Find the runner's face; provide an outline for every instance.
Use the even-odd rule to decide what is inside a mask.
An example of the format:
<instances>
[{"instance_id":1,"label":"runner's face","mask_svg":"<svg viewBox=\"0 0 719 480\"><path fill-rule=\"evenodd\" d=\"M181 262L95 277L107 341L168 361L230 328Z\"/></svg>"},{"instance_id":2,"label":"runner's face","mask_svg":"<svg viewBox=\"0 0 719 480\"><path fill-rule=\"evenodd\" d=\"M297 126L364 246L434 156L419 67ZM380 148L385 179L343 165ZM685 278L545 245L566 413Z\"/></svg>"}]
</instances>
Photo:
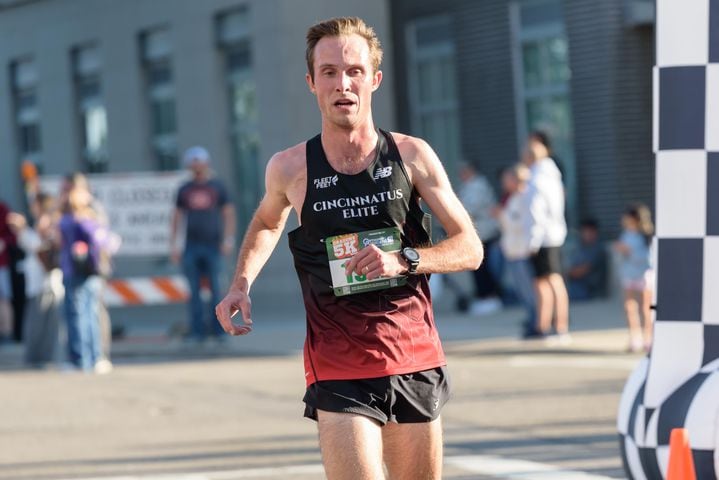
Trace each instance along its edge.
<instances>
[{"instance_id":1,"label":"runner's face","mask_svg":"<svg viewBox=\"0 0 719 480\"><path fill-rule=\"evenodd\" d=\"M382 76L381 71L373 72L368 42L359 35L354 34L349 36L331 37L324 37L316 44L314 52L314 81L308 73L306 78L310 89L316 96L323 119L343 128L353 128L371 117L371 95L379 87Z\"/></svg>"}]
</instances>

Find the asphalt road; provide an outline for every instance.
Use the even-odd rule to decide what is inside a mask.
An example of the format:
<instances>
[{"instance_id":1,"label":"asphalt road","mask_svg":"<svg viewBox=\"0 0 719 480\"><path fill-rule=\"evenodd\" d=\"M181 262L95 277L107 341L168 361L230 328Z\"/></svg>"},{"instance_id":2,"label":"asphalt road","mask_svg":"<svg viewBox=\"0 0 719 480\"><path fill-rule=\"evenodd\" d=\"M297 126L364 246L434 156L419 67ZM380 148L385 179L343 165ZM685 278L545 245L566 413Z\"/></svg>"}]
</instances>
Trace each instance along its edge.
<instances>
[{"instance_id":1,"label":"asphalt road","mask_svg":"<svg viewBox=\"0 0 719 480\"><path fill-rule=\"evenodd\" d=\"M22 368L18 348L1 348L0 479L63 479L78 478L216 480L249 479L323 479L314 423L302 418L303 373L300 350L304 325L300 311L265 310L256 306L255 330L250 336L219 345L186 346L161 334L149 335L151 328L133 328L127 339L114 345L115 371L103 376L67 373L54 369L33 372ZM440 309L437 316L448 357L455 394L443 413L445 429L445 479L585 479L623 478L615 424L617 406L624 382L640 357L623 353L626 340L620 304L614 300L572 306L573 344L562 348L514 340L519 312L512 309L480 319Z\"/></svg>"}]
</instances>

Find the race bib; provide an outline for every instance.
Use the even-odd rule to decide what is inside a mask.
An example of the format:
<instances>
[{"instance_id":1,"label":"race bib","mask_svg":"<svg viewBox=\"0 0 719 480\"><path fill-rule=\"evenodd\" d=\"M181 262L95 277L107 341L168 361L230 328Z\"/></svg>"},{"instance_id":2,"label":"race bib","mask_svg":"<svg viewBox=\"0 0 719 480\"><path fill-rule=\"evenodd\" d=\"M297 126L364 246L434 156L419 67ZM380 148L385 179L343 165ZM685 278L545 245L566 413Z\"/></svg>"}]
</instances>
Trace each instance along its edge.
<instances>
[{"instance_id":1,"label":"race bib","mask_svg":"<svg viewBox=\"0 0 719 480\"><path fill-rule=\"evenodd\" d=\"M367 246L373 244L385 252L398 252L401 248L400 230L396 227L334 236L325 239L332 281L332 286L335 296L340 296L400 286L406 284L406 276L400 276L367 280L366 276L353 273L346 275L345 268L351 257Z\"/></svg>"}]
</instances>

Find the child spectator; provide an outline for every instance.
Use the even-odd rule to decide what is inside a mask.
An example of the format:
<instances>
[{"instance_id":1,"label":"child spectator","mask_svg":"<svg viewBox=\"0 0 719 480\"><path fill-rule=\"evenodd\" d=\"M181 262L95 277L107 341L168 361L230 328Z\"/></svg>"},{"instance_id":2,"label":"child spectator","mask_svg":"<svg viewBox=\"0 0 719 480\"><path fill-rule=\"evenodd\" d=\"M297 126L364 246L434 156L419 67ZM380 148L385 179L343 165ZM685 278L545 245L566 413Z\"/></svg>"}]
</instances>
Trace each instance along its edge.
<instances>
[{"instance_id":1,"label":"child spectator","mask_svg":"<svg viewBox=\"0 0 719 480\"><path fill-rule=\"evenodd\" d=\"M625 298L624 304L630 337L628 349L633 352L642 350L649 351L652 343L652 319L650 309L654 280L650 260L650 248L651 240L654 230L649 209L645 205L639 204L629 205L622 217L622 223L623 231L619 239L614 245L614 249L621 254L620 276Z\"/></svg>"}]
</instances>

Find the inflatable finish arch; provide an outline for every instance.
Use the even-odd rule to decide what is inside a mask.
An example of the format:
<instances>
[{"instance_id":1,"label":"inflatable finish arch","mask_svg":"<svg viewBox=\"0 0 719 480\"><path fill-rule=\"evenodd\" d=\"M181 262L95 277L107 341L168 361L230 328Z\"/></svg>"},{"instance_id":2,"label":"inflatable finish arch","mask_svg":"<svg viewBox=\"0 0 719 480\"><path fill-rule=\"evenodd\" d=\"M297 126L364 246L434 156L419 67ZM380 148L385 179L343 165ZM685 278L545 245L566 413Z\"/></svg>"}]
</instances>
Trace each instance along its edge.
<instances>
[{"instance_id":1,"label":"inflatable finish arch","mask_svg":"<svg viewBox=\"0 0 719 480\"><path fill-rule=\"evenodd\" d=\"M654 149L656 157L656 225L655 256L657 271L655 341L650 356L642 360L627 382L623 393L618 416L621 452L628 478L637 480L666 478L669 438L672 428L687 427L698 480L717 479L719 474L719 0L656 0L656 65L654 69Z\"/></svg>"}]
</instances>

